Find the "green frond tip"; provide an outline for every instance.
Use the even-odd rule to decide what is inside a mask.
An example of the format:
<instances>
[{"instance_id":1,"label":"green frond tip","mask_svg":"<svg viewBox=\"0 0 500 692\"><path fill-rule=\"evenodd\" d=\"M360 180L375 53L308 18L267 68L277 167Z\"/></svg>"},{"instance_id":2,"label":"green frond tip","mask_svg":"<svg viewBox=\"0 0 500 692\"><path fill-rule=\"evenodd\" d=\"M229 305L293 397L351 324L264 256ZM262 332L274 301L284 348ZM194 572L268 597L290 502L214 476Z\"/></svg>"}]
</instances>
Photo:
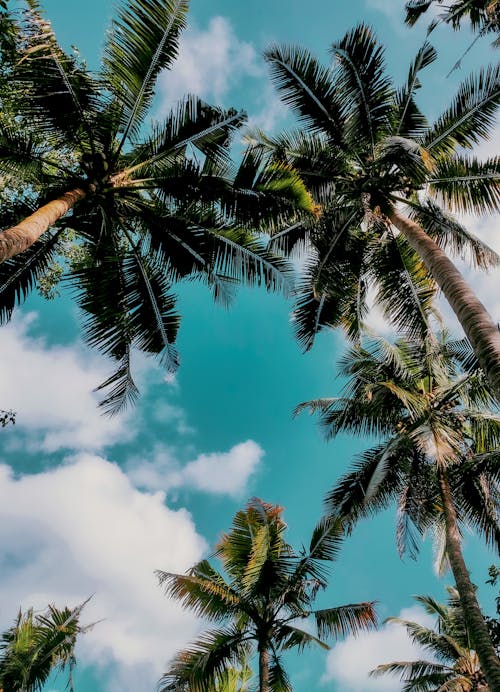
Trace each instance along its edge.
<instances>
[{"instance_id":1,"label":"green frond tip","mask_svg":"<svg viewBox=\"0 0 500 692\"><path fill-rule=\"evenodd\" d=\"M297 171L291 166L276 162L270 164L268 169L264 175L264 182L258 188L260 191L271 192L284 197L294 203L295 206L302 211L313 216L317 220L321 215L321 206L315 202L311 194Z\"/></svg>"}]
</instances>

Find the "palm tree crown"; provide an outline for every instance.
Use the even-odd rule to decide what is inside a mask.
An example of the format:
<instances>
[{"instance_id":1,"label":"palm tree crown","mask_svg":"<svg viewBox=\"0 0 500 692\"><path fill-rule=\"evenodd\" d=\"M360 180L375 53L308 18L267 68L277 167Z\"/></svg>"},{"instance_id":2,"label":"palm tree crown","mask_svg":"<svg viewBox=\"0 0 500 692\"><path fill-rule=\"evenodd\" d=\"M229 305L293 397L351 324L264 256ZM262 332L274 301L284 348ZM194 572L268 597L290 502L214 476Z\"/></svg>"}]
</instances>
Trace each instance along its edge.
<instances>
[{"instance_id":1,"label":"palm tree crown","mask_svg":"<svg viewBox=\"0 0 500 692\"><path fill-rule=\"evenodd\" d=\"M423 626L418 623L395 617L388 618L387 622L398 624L406 628L407 633L412 642L431 655L434 660L400 661L380 665L370 674L377 676L390 674L399 676L403 685L402 690L418 692L438 692L446 690L461 692L487 692L488 688L479 664L477 655L471 646L471 637L465 621L463 611L457 591L449 587L447 604L440 603L430 596L417 596L416 599L429 615L437 616L437 621L434 629Z\"/></svg>"},{"instance_id":2,"label":"palm tree crown","mask_svg":"<svg viewBox=\"0 0 500 692\"><path fill-rule=\"evenodd\" d=\"M41 194L1 208L0 264L0 317L4 321L50 266L69 228L75 236L80 251L69 267L68 278L83 314L87 341L117 361L117 371L102 385L109 388L103 407L113 412L137 395L130 368L131 346L158 356L172 370L179 360L174 346L179 320L171 285L182 278L199 278L209 285L217 299L227 302L237 281L284 289L288 288L284 262L267 250L254 231L280 222L280 216L289 210L291 200L310 211L313 204L296 174L281 165L264 171L257 156L248 154L234 172L228 158L230 139L246 118L244 113L211 106L194 96L187 96L145 134L145 123L159 72L172 66L178 51L180 34L186 23L188 0L123 0L107 37L100 73L90 73L77 55L67 55L59 46L50 25L40 14L36 0L29 0L18 37L17 58L11 81L18 87L16 118L0 117L0 172L9 183Z\"/></svg>"},{"instance_id":3,"label":"palm tree crown","mask_svg":"<svg viewBox=\"0 0 500 692\"><path fill-rule=\"evenodd\" d=\"M346 517L351 523L397 502L397 539L399 551L415 555L419 547L419 538L427 531L432 530L438 542L438 565L441 571L449 563L452 569L466 617L483 670L492 689L500 684L500 664L493 646L462 554L461 526L472 526L496 549L500 549L499 498L500 466L500 419L481 370L469 368L475 364L466 342L447 342L429 338L425 341L389 343L378 337L367 347L354 347L343 359L343 374L349 377L344 396L307 402L298 407L319 412L326 434L331 437L342 431L381 436L383 440L365 452L356 463L354 470L344 475L327 497L330 512Z\"/></svg>"},{"instance_id":4,"label":"palm tree crown","mask_svg":"<svg viewBox=\"0 0 500 692\"><path fill-rule=\"evenodd\" d=\"M219 624L219 628L208 631L188 649L177 655L161 682L161 690L182 690L184 684L192 692L206 692L213 690L218 676L248 653L251 643L256 645L259 657L259 692L285 692L291 689L280 658L280 653L296 646L300 649L313 643L328 648L323 637L337 636L367 628L376 622L372 603L359 603L315 611L312 606L318 591L326 588L326 562L336 558L342 541L342 523L337 521L323 521L314 531L308 551L297 554L284 539L285 524L282 519L282 508L254 499L235 516L231 530L220 539L215 553L222 563L226 575L217 571L206 559L196 565L185 575L158 572L160 582L165 585L167 594L175 598L198 615ZM299 623L311 617L316 621L317 637L299 628Z\"/></svg>"},{"instance_id":5,"label":"palm tree crown","mask_svg":"<svg viewBox=\"0 0 500 692\"><path fill-rule=\"evenodd\" d=\"M499 34L500 30L500 0L453 0L443 7L441 12L438 16L440 20L450 25L458 31L464 21L468 21L472 29L480 34L493 33ZM442 5L442 0L410 0L406 5L406 23L412 26L433 6ZM497 38L494 45L499 45Z\"/></svg>"},{"instance_id":6,"label":"palm tree crown","mask_svg":"<svg viewBox=\"0 0 500 692\"><path fill-rule=\"evenodd\" d=\"M0 636L0 689L6 692L40 692L53 670L68 671L68 688L73 692L72 671L76 662L74 651L77 637L88 630L93 625L83 626L78 622L85 603L72 609L68 608L59 609L51 604L45 613L34 613L33 609L19 613L13 626Z\"/></svg>"},{"instance_id":7,"label":"palm tree crown","mask_svg":"<svg viewBox=\"0 0 500 692\"><path fill-rule=\"evenodd\" d=\"M498 265L498 256L470 233L441 207L466 212L495 212L500 208L500 160L495 156L482 162L465 152L491 133L500 97L500 66L489 67L464 82L447 110L431 125L415 101L422 71L436 60L436 50L426 41L411 64L406 83L396 89L386 71L384 52L370 28L362 23L332 45L330 52L335 63L330 67L323 66L304 48L274 46L265 53L274 82L283 99L298 115L303 129L271 138L255 132L254 143L274 160L294 164L322 205L324 212L317 223L296 224L276 236L275 243L288 249L306 238L312 247L295 312L297 335L307 349L311 347L316 333L324 326L343 326L350 338L358 337L367 313L370 287L374 289L375 299L396 327L414 335L424 332L437 282L462 324L500 396L500 334L485 310L442 250L468 254L477 267ZM408 210L409 218L402 213L402 204Z\"/></svg>"}]
</instances>

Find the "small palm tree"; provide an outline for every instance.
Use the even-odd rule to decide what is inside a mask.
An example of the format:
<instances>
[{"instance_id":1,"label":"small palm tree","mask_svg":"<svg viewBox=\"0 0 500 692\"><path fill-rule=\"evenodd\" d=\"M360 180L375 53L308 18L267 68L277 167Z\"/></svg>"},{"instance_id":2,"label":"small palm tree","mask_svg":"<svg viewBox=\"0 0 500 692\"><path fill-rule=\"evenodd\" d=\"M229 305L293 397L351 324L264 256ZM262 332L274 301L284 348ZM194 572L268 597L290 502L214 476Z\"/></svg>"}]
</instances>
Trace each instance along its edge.
<instances>
[{"instance_id":1,"label":"small palm tree","mask_svg":"<svg viewBox=\"0 0 500 692\"><path fill-rule=\"evenodd\" d=\"M399 552L416 556L420 538L426 531L433 531L438 545L438 566L441 572L450 562L469 630L490 689L500 689L500 662L490 638L462 552L461 529L463 525L473 527L493 546L500 548L499 500L500 464L500 419L481 371L463 368L470 363L471 351L463 344L428 339L423 342L408 342L401 340L393 344L376 337L367 347L355 347L348 352L342 362L342 374L349 377L342 397L306 402L298 407L318 412L327 437L334 437L341 431L382 437L382 441L361 455L353 471L344 475L326 499L331 514L339 514L351 523L385 508L396 500L398 509L397 538Z\"/></svg>"},{"instance_id":2,"label":"small palm tree","mask_svg":"<svg viewBox=\"0 0 500 692\"><path fill-rule=\"evenodd\" d=\"M171 68L178 51L180 34L186 23L188 0L123 0L107 37L100 74L90 73L77 55L68 55L59 47L49 22L41 16L36 0L25 0L28 6L17 42L17 59L10 82L17 87L15 117L0 117L0 173L11 187L42 192L33 199L20 199L18 204L3 204L0 213L0 291L0 319L8 320L16 304L26 296L53 261L69 228L81 252L69 268L69 280L85 318L86 340L117 361L117 370L104 385L110 388L103 407L114 412L137 395L130 368L131 346L158 356L172 370L178 365L174 344L179 322L172 285L182 279L200 279L209 285L217 299L227 302L237 281L287 290L285 263L267 250L255 231L280 222L280 215L288 213L291 198L312 210L312 202L296 174L282 166L263 171L258 157L248 154L234 172L228 158L231 138L245 120L245 113L211 106L194 96L187 96L146 133L145 122L160 71Z\"/></svg>"},{"instance_id":3,"label":"small palm tree","mask_svg":"<svg viewBox=\"0 0 500 692\"><path fill-rule=\"evenodd\" d=\"M84 627L78 622L85 603L73 609L67 608L60 610L51 604L45 613L35 613L32 608L24 613L20 611L13 626L0 636L0 689L4 692L40 692L52 672L68 670L68 688L73 691L72 672L76 662L74 650L78 636L87 631L91 626Z\"/></svg>"},{"instance_id":4,"label":"small palm tree","mask_svg":"<svg viewBox=\"0 0 500 692\"><path fill-rule=\"evenodd\" d=\"M315 611L312 606L319 590L326 588L326 564L337 556L343 537L342 524L338 521L324 521L314 531L308 551L297 554L284 539L285 524L282 519L282 508L254 499L234 517L232 529L224 535L217 546L215 554L221 561L227 578L205 560L194 566L187 575L158 572L158 576L168 595L175 598L198 615L219 624L217 629L210 630L183 652L179 653L160 683L162 692L188 689L192 692L208 692L215 689L216 680L228 668L249 654L251 643L257 647L259 665L259 692L285 692L291 689L280 656L281 652L297 647L301 649L313 643L328 648L322 638L358 632L375 624L373 603L359 603ZM298 627L310 617L316 621L317 637Z\"/></svg>"},{"instance_id":5,"label":"small palm tree","mask_svg":"<svg viewBox=\"0 0 500 692\"><path fill-rule=\"evenodd\" d=\"M468 630L457 590L450 587L448 591L448 604L443 604L428 596L416 596L417 602L422 605L427 613L437 617L436 627L432 629L414 622L395 617L388 618L386 622L398 624L406 628L407 633L412 642L431 655L434 660L400 661L380 665L370 674L377 677L389 674L398 676L404 685L402 689L424 692L455 692L488 691L486 681L480 667L478 657L471 644L472 638Z\"/></svg>"},{"instance_id":6,"label":"small palm tree","mask_svg":"<svg viewBox=\"0 0 500 692\"><path fill-rule=\"evenodd\" d=\"M305 48L272 46L265 54L274 82L283 99L296 112L304 129L272 138L255 133L255 143L275 160L296 166L325 211L317 223L307 226L297 224L276 236L275 243L288 248L306 237L312 247L295 313L296 332L306 348L310 348L317 332L324 326L343 326L350 337L357 338L367 313L369 289L373 287L376 300L397 327L415 335L424 332L437 282L458 318L496 392L500 399L500 334L494 322L443 250L468 254L479 267L498 265L499 257L452 218L446 209L474 213L497 212L500 208L500 160L495 156L483 162L463 152L491 134L500 97L500 65L489 67L464 82L451 104L432 125L415 102L422 71L436 59L436 50L426 41L411 64L406 83L397 89L386 71L383 49L368 26L360 24L331 46L332 66L323 66Z\"/></svg>"}]
</instances>

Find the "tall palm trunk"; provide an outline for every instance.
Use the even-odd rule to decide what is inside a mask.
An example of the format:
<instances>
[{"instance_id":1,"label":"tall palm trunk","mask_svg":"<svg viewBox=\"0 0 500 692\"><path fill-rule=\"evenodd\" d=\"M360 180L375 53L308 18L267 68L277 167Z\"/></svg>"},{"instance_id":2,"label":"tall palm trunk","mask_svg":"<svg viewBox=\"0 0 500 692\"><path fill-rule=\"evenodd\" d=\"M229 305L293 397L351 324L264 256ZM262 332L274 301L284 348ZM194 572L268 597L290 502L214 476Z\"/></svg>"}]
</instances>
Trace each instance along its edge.
<instances>
[{"instance_id":1,"label":"tall palm trunk","mask_svg":"<svg viewBox=\"0 0 500 692\"><path fill-rule=\"evenodd\" d=\"M85 198L86 192L80 188L75 188L42 206L18 224L0 233L0 263L26 250L38 240L42 234L48 230L52 225L70 211L76 203Z\"/></svg>"},{"instance_id":2,"label":"tall palm trunk","mask_svg":"<svg viewBox=\"0 0 500 692\"><path fill-rule=\"evenodd\" d=\"M405 216L394 210L389 217L394 226L401 232L420 257L428 270L438 284L460 323L474 350L481 366L488 378L498 399L500 400L500 332L484 306L474 293L453 263L435 242L425 232L420 226Z\"/></svg>"},{"instance_id":3,"label":"tall palm trunk","mask_svg":"<svg viewBox=\"0 0 500 692\"><path fill-rule=\"evenodd\" d=\"M264 644L259 644L259 692L269 692L269 651L268 647Z\"/></svg>"},{"instance_id":4,"label":"tall palm trunk","mask_svg":"<svg viewBox=\"0 0 500 692\"><path fill-rule=\"evenodd\" d=\"M475 590L462 554L461 538L459 532L456 511L447 475L445 469L438 469L438 474L444 513L446 532L446 544L447 554L460 598L467 625L472 636L475 650L479 659L482 671L487 681L490 692L500 692L500 660L497 656L476 596Z\"/></svg>"}]
</instances>

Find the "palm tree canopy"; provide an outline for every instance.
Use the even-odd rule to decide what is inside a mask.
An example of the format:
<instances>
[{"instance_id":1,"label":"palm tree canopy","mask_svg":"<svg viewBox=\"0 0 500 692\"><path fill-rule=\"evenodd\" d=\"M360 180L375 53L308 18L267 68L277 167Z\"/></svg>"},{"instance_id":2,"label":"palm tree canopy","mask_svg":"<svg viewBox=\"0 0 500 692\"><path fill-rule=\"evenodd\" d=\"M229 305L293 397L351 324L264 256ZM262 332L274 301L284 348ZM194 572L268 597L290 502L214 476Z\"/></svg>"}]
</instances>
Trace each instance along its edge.
<instances>
[{"instance_id":1,"label":"palm tree canopy","mask_svg":"<svg viewBox=\"0 0 500 692\"><path fill-rule=\"evenodd\" d=\"M20 611L13 626L0 636L0 688L4 690L24 692L38 692L42 690L50 674L55 670L68 671L68 688L72 691L72 671L76 662L74 651L77 637L88 630L91 626L81 626L79 619L86 602L73 609L66 607L60 610L51 604L45 613L35 613L32 608L24 613Z\"/></svg>"},{"instance_id":2,"label":"palm tree canopy","mask_svg":"<svg viewBox=\"0 0 500 692\"><path fill-rule=\"evenodd\" d=\"M257 233L315 210L300 178L285 164L264 168L260 157L249 152L235 169L228 158L233 135L245 120L245 113L211 106L195 96L188 95L146 133L146 117L152 101L159 72L172 67L179 49L179 37L186 23L188 0L122 0L106 40L100 73L89 72L77 54L66 54L58 44L49 22L42 17L36 0L29 0L17 38L17 59L11 82L17 86L16 118L0 117L0 171L4 180L40 194L1 206L0 222L7 230L0 234L0 245L6 259L0 266L0 317L4 322L54 262L69 229L80 250L71 259L65 275L84 317L84 329L87 341L117 362L116 372L101 386L109 391L102 405L113 413L137 395L130 368L131 347L157 356L172 370L179 363L174 343L180 320L171 286L179 280L197 278L208 284L215 298L227 304L237 281L288 291L289 279L285 262L267 249Z\"/></svg>"},{"instance_id":3,"label":"palm tree canopy","mask_svg":"<svg viewBox=\"0 0 500 692\"><path fill-rule=\"evenodd\" d=\"M464 21L468 21L473 31L483 34L500 32L500 0L453 0L444 6L437 19L451 25L454 29L458 30ZM424 15L430 10L432 6L437 7L442 4L442 0L411 0L405 5L406 13L405 21L408 25L412 26ZM498 38L494 43L498 45Z\"/></svg>"},{"instance_id":4,"label":"palm tree canopy","mask_svg":"<svg viewBox=\"0 0 500 692\"><path fill-rule=\"evenodd\" d=\"M282 508L254 499L235 516L231 530L222 536L214 553L222 562L223 572L217 571L207 559L199 563L185 575L157 572L168 596L175 598L199 616L213 622L218 627L207 632L186 650L177 655L161 682L161 690L181 690L184 683L193 692L207 692L214 689L215 681L226 669L248 654L252 643L256 644L259 651L269 651L271 656L269 668L269 688L274 692L284 692L291 689L281 661L281 652L296 647L300 649L313 644L328 648L323 639L360 631L376 623L373 603L359 603L314 611L313 604L318 591L326 588L327 564L337 557L343 538L342 523L337 521L322 521L314 531L309 548L296 553L284 538L286 526L282 518ZM300 628L300 623L309 618L315 620L317 636Z\"/></svg>"},{"instance_id":5,"label":"palm tree canopy","mask_svg":"<svg viewBox=\"0 0 500 692\"><path fill-rule=\"evenodd\" d=\"M380 665L370 673L374 676L380 676L390 674L398 676L403 684L402 691L439 692L445 690L455 690L459 692L469 692L473 690L486 692L488 688L480 667L476 652L471 648L471 637L466 624L458 592L450 586L447 604L440 603L430 596L417 596L416 600L428 614L436 616L436 624L433 629L414 622L392 617L386 621L404 626L412 642L431 655L432 660L400 661Z\"/></svg>"},{"instance_id":6,"label":"palm tree canopy","mask_svg":"<svg viewBox=\"0 0 500 692\"><path fill-rule=\"evenodd\" d=\"M464 81L450 105L434 123L430 123L417 104L422 71L436 60L436 50L426 41L411 64L406 82L397 88L387 74L384 51L370 27L360 24L331 46L332 66L323 66L310 52L300 47L272 46L265 54L274 83L283 100L298 116L302 129L270 138L256 131L252 141L273 160L293 164L301 174L324 210L318 221L295 225L274 239L275 247L289 249L306 240L312 246L294 315L297 336L306 349L312 346L316 333L325 326L342 326L350 338L358 338L367 314L370 294L395 326L412 335L423 334L437 289L421 258L394 225L396 211L404 203L411 217L438 246L452 253L468 255L474 265L481 268L498 265L499 257L451 216L452 211L493 213L500 209L500 162L496 155L483 162L468 153L477 142L491 134L500 97L500 66L487 67Z\"/></svg>"},{"instance_id":7,"label":"palm tree canopy","mask_svg":"<svg viewBox=\"0 0 500 692\"><path fill-rule=\"evenodd\" d=\"M355 346L346 353L341 363L341 374L348 379L340 396L301 403L297 410L308 409L319 414L321 424L327 437L333 437L343 431L383 438L358 458L353 471L344 475L326 500L331 510L349 516L352 521L378 511L396 500L398 508L397 539L399 551L416 555L420 536L432 528L438 541L439 567L444 567L444 529L438 477L441 467L447 472L461 521L476 528L489 543L500 546L498 487L500 479L500 417L481 370L469 370L463 366L471 363L471 350L465 341L447 341L443 334L440 339L412 342L402 340L392 343L375 336L364 346Z\"/></svg>"}]
</instances>

